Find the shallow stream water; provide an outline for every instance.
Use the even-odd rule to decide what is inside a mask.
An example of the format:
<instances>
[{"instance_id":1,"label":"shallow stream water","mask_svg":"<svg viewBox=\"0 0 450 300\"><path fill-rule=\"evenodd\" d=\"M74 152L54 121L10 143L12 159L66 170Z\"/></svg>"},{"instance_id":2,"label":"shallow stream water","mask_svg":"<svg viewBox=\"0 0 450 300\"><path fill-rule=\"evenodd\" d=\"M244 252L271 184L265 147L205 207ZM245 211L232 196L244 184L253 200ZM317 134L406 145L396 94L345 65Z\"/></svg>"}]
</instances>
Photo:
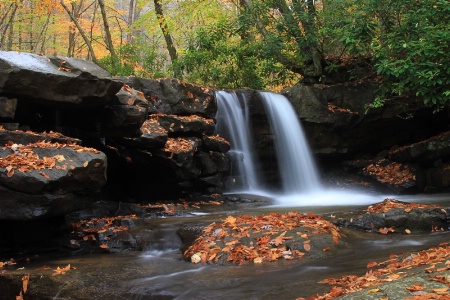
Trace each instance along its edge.
<instances>
[{"instance_id":1,"label":"shallow stream water","mask_svg":"<svg viewBox=\"0 0 450 300\"><path fill-rule=\"evenodd\" d=\"M388 259L389 254L420 250L435 246L450 239L449 232L411 235L401 235L397 234L383 235L343 230L347 236L339 249L323 259L318 260L304 259L297 261L280 261L269 263L238 266L226 266L193 264L182 259L180 250L181 242L175 233L182 223L210 222L221 219L228 214L258 214L277 211L282 212L296 210L326 215L358 208L363 204L356 206L318 206L288 207L284 206L251 208L245 211L237 211L203 214L185 218L164 218L149 220L148 225L154 236L154 241L145 251L138 253L128 253L75 256L55 259L41 258L35 263L40 265L61 266L71 264L75 269L58 278L60 285L52 291L54 299L225 299L294 299L328 291L330 287L317 282L330 277L338 277L345 274L364 275L368 261L383 261ZM396 198L405 201L434 203L445 207L450 205L450 195L418 195L420 196Z\"/></svg>"}]
</instances>

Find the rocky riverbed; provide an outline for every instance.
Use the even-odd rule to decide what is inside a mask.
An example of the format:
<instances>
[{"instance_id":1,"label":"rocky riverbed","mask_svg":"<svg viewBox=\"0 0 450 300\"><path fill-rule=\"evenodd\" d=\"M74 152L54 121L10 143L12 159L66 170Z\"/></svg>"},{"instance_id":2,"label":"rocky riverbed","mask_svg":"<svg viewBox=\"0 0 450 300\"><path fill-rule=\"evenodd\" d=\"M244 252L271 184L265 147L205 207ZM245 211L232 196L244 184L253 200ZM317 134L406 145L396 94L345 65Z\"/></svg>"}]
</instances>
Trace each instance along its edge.
<instances>
[{"instance_id":1,"label":"rocky riverbed","mask_svg":"<svg viewBox=\"0 0 450 300\"><path fill-rule=\"evenodd\" d=\"M2 293L1 299L10 299L22 292L24 299L84 299L93 298L128 299L132 297L142 299L226 299L250 298L255 299L271 299L278 293L282 299L310 298L329 299L340 296L355 299L402 299L423 294L446 296L449 255L447 229L444 225L448 201L436 198L430 203L413 203L388 199L372 205L334 208L308 207L309 213L299 212L306 208L272 207L273 199L253 196L216 196L188 201L164 202L150 206L121 203L99 203L93 209L72 214L69 221L70 229L59 241L59 251L18 253L11 257L3 255L0 282ZM245 227L247 223L254 227L247 242L235 241L232 232L228 233L223 245L237 251L222 252L231 256L216 260L209 255L203 262L200 247L193 254L200 253L200 260L196 261L183 250L195 244L197 237L208 237L203 230L211 223ZM272 254L269 260L266 254L243 261L235 258L242 246L251 247L252 242L254 246L263 247ZM264 245L261 238L250 238L253 234L269 228L274 231L282 224L291 228L287 233L280 227ZM387 223L375 223L369 229L348 224L360 224L358 220L366 218L380 219L385 214ZM411 228L406 220L420 215L430 216L429 222ZM321 236L319 229L328 222L337 224L335 234ZM312 221L308 232L292 223L289 218ZM298 248L293 247L293 234L300 240ZM278 251L283 245L290 254ZM247 232L235 228L234 232L241 234ZM395 212L396 218L390 217L389 212ZM219 244L209 247L213 251Z\"/></svg>"}]
</instances>

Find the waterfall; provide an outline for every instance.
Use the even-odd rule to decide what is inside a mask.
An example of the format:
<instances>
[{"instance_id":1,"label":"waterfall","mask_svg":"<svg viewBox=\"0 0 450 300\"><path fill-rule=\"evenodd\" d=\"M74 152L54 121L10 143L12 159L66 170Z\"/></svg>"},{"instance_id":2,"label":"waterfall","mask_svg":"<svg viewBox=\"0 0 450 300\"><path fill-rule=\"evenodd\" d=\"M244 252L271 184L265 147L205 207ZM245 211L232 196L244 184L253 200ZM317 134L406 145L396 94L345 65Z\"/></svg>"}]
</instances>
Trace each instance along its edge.
<instances>
[{"instance_id":1,"label":"waterfall","mask_svg":"<svg viewBox=\"0 0 450 300\"><path fill-rule=\"evenodd\" d=\"M295 194L315 192L319 191L321 187L317 173L315 164L298 118L291 104L286 97L278 94L267 92L261 92L263 102L273 132L278 161L284 194Z\"/></svg>"},{"instance_id":2,"label":"waterfall","mask_svg":"<svg viewBox=\"0 0 450 300\"><path fill-rule=\"evenodd\" d=\"M281 194L262 189L264 185L260 174L259 161L253 147L252 138L254 134L251 130L249 107L245 94L221 91L216 93L218 109L217 116L216 133L231 142L231 149L229 153L234 168L232 172L233 178L238 178L237 183L232 185L233 189L228 192L242 192L271 197L277 200L275 205L286 206L312 206L347 205L359 205L378 202L379 198L371 195L323 188L320 183L315 164L298 118L290 102L284 96L269 92L260 92L261 105L268 121L273 138L279 176L281 180L282 190ZM238 185L240 190L235 189Z\"/></svg>"},{"instance_id":3,"label":"waterfall","mask_svg":"<svg viewBox=\"0 0 450 300\"><path fill-rule=\"evenodd\" d=\"M255 191L260 189L260 181L255 170L255 159L253 155L254 152L251 141L251 136L249 130L249 116L247 102L244 96L240 101L236 93L232 92L220 91L216 93L218 111L216 116L217 122L215 131L228 140L231 144L231 148L228 153L237 169L240 176L240 185L242 190Z\"/></svg>"},{"instance_id":4,"label":"waterfall","mask_svg":"<svg viewBox=\"0 0 450 300\"><path fill-rule=\"evenodd\" d=\"M298 119L295 112L290 103L283 95L267 92L260 92L262 100L274 137L277 158L284 195L314 192L320 190L320 185L315 165ZM251 139L252 135L249 126L249 114L247 100L244 94L240 94L241 100L235 92L218 91L216 95L218 108L216 132L231 142L231 148L229 154L233 162L237 167L243 189L254 193L261 189L261 180L255 170L255 157Z\"/></svg>"}]
</instances>

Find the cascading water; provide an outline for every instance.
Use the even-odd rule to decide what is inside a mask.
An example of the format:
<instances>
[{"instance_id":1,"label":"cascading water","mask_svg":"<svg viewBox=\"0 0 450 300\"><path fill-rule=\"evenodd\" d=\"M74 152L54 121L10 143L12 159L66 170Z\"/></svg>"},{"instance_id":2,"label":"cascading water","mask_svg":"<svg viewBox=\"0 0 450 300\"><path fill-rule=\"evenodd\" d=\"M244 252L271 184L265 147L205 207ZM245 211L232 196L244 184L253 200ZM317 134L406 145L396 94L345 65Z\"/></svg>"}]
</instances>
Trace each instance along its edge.
<instances>
[{"instance_id":1,"label":"cascading water","mask_svg":"<svg viewBox=\"0 0 450 300\"><path fill-rule=\"evenodd\" d=\"M221 91L216 93L218 106L216 133L230 141L231 147L229 154L240 175L242 184L241 192L272 197L276 199L277 205L286 206L303 206L314 205L318 206L341 205L357 205L375 202L379 199L369 195L325 189L321 186L317 170L298 118L291 104L284 96L269 92L260 92L262 101L273 135L282 187L282 194L276 194L262 189L263 185L258 175L255 154L251 141L252 133L249 127L249 114L247 102L243 94ZM229 192L238 192L236 189Z\"/></svg>"},{"instance_id":2,"label":"cascading water","mask_svg":"<svg viewBox=\"0 0 450 300\"><path fill-rule=\"evenodd\" d=\"M232 92L219 91L216 94L218 108L217 117L216 132L231 142L231 149L228 153L238 169L240 175L241 189L248 191L254 191L260 189L259 179L255 170L255 163L249 130L248 106L244 96L241 102L236 93Z\"/></svg>"},{"instance_id":3,"label":"cascading water","mask_svg":"<svg viewBox=\"0 0 450 300\"><path fill-rule=\"evenodd\" d=\"M294 194L318 192L321 188L314 161L299 121L297 116L291 104L286 97L275 93L267 92L260 92L263 102L274 136L275 144L284 194Z\"/></svg>"}]
</instances>

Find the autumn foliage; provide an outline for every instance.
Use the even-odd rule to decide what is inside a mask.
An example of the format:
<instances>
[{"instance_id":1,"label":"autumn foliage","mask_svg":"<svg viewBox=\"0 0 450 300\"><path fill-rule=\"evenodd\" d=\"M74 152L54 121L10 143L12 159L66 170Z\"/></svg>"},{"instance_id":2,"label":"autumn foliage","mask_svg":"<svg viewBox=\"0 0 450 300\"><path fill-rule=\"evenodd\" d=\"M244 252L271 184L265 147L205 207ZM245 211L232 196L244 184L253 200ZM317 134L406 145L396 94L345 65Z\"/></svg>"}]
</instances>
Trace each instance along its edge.
<instances>
[{"instance_id":1,"label":"autumn foliage","mask_svg":"<svg viewBox=\"0 0 450 300\"><path fill-rule=\"evenodd\" d=\"M411 167L398 163L389 161L384 159L365 167L363 171L376 178L376 180L382 183L386 183L394 185L400 185L412 181L416 181L415 170Z\"/></svg>"},{"instance_id":2,"label":"autumn foliage","mask_svg":"<svg viewBox=\"0 0 450 300\"><path fill-rule=\"evenodd\" d=\"M319 283L329 284L333 286L328 293L307 298L299 298L296 300L326 300L335 298L345 294L353 293L367 288L369 293L377 293L381 289L374 288L381 284L401 279L408 276L407 271L414 267L423 267L423 272L428 275L429 281L436 281L447 285L442 288L435 288L427 291L422 284L414 284L406 289L411 293L411 299L450 299L450 294L448 286L450 283L448 276L442 275L435 275L433 274L450 270L450 248L447 244L432 248L403 256L397 255L391 255L389 260L380 263L374 262L369 262L367 266L368 270L364 276L348 275L343 276L340 278L326 278ZM415 292L422 291L419 293Z\"/></svg>"},{"instance_id":3,"label":"autumn foliage","mask_svg":"<svg viewBox=\"0 0 450 300\"><path fill-rule=\"evenodd\" d=\"M0 167L5 169L8 177L12 177L15 171L24 172L30 172L36 170L42 170L46 169L49 170L55 168L61 170L71 169L75 168L66 159L63 155L56 155L52 157L41 157L33 150L37 148L48 148L59 149L69 147L73 149L77 152L82 152L101 153L97 150L92 148L88 148L75 144L67 144L53 143L42 141L26 145L18 144L9 141L1 150L10 150L10 154L0 158ZM41 172L40 174L45 177L49 176L45 173Z\"/></svg>"}]
</instances>

